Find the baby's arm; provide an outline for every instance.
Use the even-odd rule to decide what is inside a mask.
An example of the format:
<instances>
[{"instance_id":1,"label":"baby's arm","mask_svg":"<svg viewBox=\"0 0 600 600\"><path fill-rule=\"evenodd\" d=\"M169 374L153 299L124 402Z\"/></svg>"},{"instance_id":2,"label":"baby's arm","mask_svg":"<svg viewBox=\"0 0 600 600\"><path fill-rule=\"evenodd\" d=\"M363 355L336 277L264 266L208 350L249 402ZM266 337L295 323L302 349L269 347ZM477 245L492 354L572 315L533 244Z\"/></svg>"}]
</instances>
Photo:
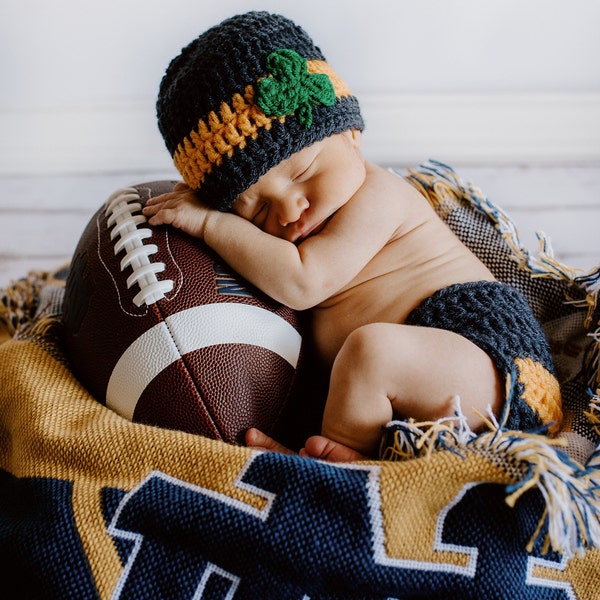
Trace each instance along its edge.
<instances>
[{"instance_id":1,"label":"baby's arm","mask_svg":"<svg viewBox=\"0 0 600 600\"><path fill-rule=\"evenodd\" d=\"M172 192L150 199L143 211L148 218L151 225L170 224L191 235L202 239L214 250L235 270L270 296L293 308L302 309L308 308L321 300L311 301L312 296L300 280L297 286L292 285L292 273L297 272L301 269L302 263L298 248L294 244L265 233L249 221L233 213L221 212L210 208L200 203L193 192L184 185ZM314 286L315 279L307 280ZM300 297L301 305L297 304Z\"/></svg>"},{"instance_id":2,"label":"baby's arm","mask_svg":"<svg viewBox=\"0 0 600 600\"><path fill-rule=\"evenodd\" d=\"M216 211L201 205L192 192L185 185L171 193L152 199L144 210L152 225L171 224L194 236L201 238L241 275L275 299L295 309L303 310L316 305L332 295L353 279L372 258L394 235L401 219L400 208L401 204L377 183L361 193L356 194L332 217L322 231L304 240L297 246L290 242L266 233L247 220L235 214Z\"/></svg>"},{"instance_id":3,"label":"baby's arm","mask_svg":"<svg viewBox=\"0 0 600 600\"><path fill-rule=\"evenodd\" d=\"M262 289L270 287L271 274L277 275L277 265L284 264L294 260L297 251L290 251L290 244L273 236L265 234L252 223L233 213L224 213L206 206L199 201L193 191L184 184L177 184L173 191L150 199L143 211L148 218L151 225L167 224L178 228L192 236L202 239L222 257L231 266L249 280ZM279 259L271 270L263 268L264 256L275 256ZM256 253L260 252L261 256L254 257L251 248L256 248Z\"/></svg>"}]
</instances>

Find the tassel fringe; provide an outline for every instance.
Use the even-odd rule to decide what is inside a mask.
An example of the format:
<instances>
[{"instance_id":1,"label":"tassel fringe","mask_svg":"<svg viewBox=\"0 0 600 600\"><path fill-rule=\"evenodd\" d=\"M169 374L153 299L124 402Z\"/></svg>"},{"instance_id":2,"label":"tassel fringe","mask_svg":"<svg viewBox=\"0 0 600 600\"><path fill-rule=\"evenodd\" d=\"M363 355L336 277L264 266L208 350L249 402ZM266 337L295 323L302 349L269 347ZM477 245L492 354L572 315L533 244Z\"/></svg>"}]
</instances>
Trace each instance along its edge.
<instances>
[{"instance_id":1,"label":"tassel fringe","mask_svg":"<svg viewBox=\"0 0 600 600\"><path fill-rule=\"evenodd\" d=\"M491 413L486 423L490 430L480 435L475 435L468 427L459 408L455 417L432 422L392 421L386 426L387 446L382 447L381 458L388 460L405 460L411 458L429 458L434 451L448 450L464 458L471 454L479 454L501 467L514 482L506 486L506 503L512 508L524 494L534 488L538 489L545 502L545 509L527 547L527 551L532 551L536 542L541 541L543 553L553 551L569 557L582 552L587 548L600 546L600 446L592 455L584 468L557 447L564 443L561 439L549 439L545 431L527 432L503 430Z\"/></svg>"},{"instance_id":2,"label":"tassel fringe","mask_svg":"<svg viewBox=\"0 0 600 600\"><path fill-rule=\"evenodd\" d=\"M31 326L34 315L38 307L40 294L41 290L44 286L48 276L47 273L32 271L25 277L14 281L6 288L0 292L0 322L2 322L7 326L8 332L11 336L15 337Z\"/></svg>"},{"instance_id":3,"label":"tassel fringe","mask_svg":"<svg viewBox=\"0 0 600 600\"><path fill-rule=\"evenodd\" d=\"M548 436L527 432L497 430L482 435L474 440L471 447L489 457L491 452L496 461L501 458L518 466L521 475L516 482L506 487L506 503L512 507L530 489L537 488L545 501L545 509L526 549L531 552L537 540L546 532L542 540L542 552L554 551L569 557L582 552L586 548L600 546L600 497L598 493L598 485L594 478L598 471L592 465L584 468L556 447L561 440L549 441Z\"/></svg>"},{"instance_id":4,"label":"tassel fringe","mask_svg":"<svg viewBox=\"0 0 600 600\"><path fill-rule=\"evenodd\" d=\"M580 269L565 266L555 258L550 239L544 232L536 231L539 244L539 252L535 256L521 243L518 230L506 213L490 201L479 188L470 183L464 184L452 168L438 161L431 160L416 170L409 170L407 178L430 202L436 208L451 203L454 208L466 203L475 207L492 222L512 251L513 257L521 268L529 272L535 277L553 278L574 283L584 290L591 298L587 299L586 303L595 307L600 290L600 265L586 274Z\"/></svg>"},{"instance_id":5,"label":"tassel fringe","mask_svg":"<svg viewBox=\"0 0 600 600\"><path fill-rule=\"evenodd\" d=\"M26 277L13 281L7 288L0 290L0 323L4 324L9 335L16 339L36 341L49 351L53 349L53 343L58 343L62 321L62 301L64 294L64 281L55 279L53 273L32 271Z\"/></svg>"},{"instance_id":6,"label":"tassel fringe","mask_svg":"<svg viewBox=\"0 0 600 600\"><path fill-rule=\"evenodd\" d=\"M593 394L590 403L590 410L587 412L585 414L589 421L592 425L596 434L600 436L600 394Z\"/></svg>"},{"instance_id":7,"label":"tassel fringe","mask_svg":"<svg viewBox=\"0 0 600 600\"><path fill-rule=\"evenodd\" d=\"M417 422L413 419L391 421L386 425L380 449L380 459L385 460L398 461L421 457L429 458L435 450L448 450L457 454L462 457L462 450L475 435L469 427L460 407L460 400L457 395L453 400L454 408L454 416L443 418L437 421Z\"/></svg>"}]
</instances>

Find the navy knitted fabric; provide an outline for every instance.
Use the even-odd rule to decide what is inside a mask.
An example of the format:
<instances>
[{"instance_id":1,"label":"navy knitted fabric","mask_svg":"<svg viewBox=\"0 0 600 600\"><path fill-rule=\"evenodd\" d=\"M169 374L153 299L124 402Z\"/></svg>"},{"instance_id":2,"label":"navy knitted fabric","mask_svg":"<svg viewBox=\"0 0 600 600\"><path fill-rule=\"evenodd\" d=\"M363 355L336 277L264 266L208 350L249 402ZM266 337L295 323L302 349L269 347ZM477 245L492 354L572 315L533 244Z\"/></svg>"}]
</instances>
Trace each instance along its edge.
<instances>
[{"instance_id":1,"label":"navy knitted fabric","mask_svg":"<svg viewBox=\"0 0 600 600\"><path fill-rule=\"evenodd\" d=\"M190 140L193 133L198 133L199 121L206 123L220 119L223 102L231 107L234 94L244 95L248 86L256 86L259 81L270 75L267 66L267 57L276 50L290 49L308 61L325 61L325 57L304 30L285 17L262 11L234 16L213 27L194 40L170 63L161 83L157 103L158 126L172 157L185 144L195 146ZM328 106L316 104L312 107L312 123L307 129L293 113L267 127L261 126L251 135L240 132L239 120L229 129L225 128L217 133L204 131L199 137L209 143L207 164L188 164L205 162L203 154L199 159L186 157L186 166L202 172L201 182L182 174L187 183L196 190L200 199L221 210L229 210L234 199L271 168L301 149L331 135L352 129L362 130L364 126L357 99L345 93ZM243 143L230 141L240 134L244 137ZM226 151L219 151L217 147L232 144ZM240 121L250 126L245 116Z\"/></svg>"},{"instance_id":2,"label":"navy knitted fabric","mask_svg":"<svg viewBox=\"0 0 600 600\"><path fill-rule=\"evenodd\" d=\"M478 346L491 357L504 381L509 374L516 374L515 358L530 358L539 363L552 374L556 374L554 363L547 339L524 296L516 289L504 283L482 281L450 286L438 291L413 310L406 320L407 324L439 328L460 334ZM510 410L506 425L509 429L530 430L540 426L541 422L536 412L522 400L523 385L519 383L513 389L513 397L509 398Z\"/></svg>"}]
</instances>

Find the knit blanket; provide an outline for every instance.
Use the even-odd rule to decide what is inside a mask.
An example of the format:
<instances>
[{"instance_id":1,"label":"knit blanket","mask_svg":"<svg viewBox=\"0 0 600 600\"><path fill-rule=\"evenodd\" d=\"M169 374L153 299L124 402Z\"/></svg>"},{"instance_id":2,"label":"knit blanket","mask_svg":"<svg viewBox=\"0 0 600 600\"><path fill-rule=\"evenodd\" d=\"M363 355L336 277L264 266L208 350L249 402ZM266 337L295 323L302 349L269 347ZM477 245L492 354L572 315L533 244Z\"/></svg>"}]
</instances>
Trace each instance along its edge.
<instances>
[{"instance_id":1,"label":"knit blanket","mask_svg":"<svg viewBox=\"0 0 600 600\"><path fill-rule=\"evenodd\" d=\"M499 278L524 292L551 341L565 404L562 431L553 439L543 431L508 431L490 416L490 431L476 436L457 418L434 423L390 423L381 460L334 464L236 446L190 434L131 423L93 399L72 375L61 342L61 306L66 267L54 273L32 273L0 292L0 571L4 598L127 598L288 599L292 600L437 598L444 599L599 599L600 561L600 312L597 301L600 288L600 268L588 273L565 267L554 259L548 240L540 234L540 250L534 254L521 246L513 222L476 187L463 182L450 167L433 162L403 175L425 195L444 220Z\"/></svg>"}]
</instances>

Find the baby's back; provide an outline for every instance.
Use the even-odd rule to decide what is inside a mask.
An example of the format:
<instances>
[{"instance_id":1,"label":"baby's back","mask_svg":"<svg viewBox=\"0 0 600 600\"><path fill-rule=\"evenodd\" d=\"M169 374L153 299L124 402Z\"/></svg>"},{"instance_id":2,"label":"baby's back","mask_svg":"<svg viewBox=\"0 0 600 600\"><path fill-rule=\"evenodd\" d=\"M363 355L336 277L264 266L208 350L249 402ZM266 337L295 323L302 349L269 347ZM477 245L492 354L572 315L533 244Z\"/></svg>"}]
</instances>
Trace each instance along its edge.
<instances>
[{"instance_id":1,"label":"baby's back","mask_svg":"<svg viewBox=\"0 0 600 600\"><path fill-rule=\"evenodd\" d=\"M324 360L331 363L348 334L359 326L374 322L388 322L403 323L411 311L426 298L438 290L456 283L495 279L487 267L462 243L439 217L424 197L405 181L390 173L384 175L379 171L378 176L389 177L389 192L398 196L398 201L405 204L405 220L395 236L348 285L313 310L313 333Z\"/></svg>"}]
</instances>

